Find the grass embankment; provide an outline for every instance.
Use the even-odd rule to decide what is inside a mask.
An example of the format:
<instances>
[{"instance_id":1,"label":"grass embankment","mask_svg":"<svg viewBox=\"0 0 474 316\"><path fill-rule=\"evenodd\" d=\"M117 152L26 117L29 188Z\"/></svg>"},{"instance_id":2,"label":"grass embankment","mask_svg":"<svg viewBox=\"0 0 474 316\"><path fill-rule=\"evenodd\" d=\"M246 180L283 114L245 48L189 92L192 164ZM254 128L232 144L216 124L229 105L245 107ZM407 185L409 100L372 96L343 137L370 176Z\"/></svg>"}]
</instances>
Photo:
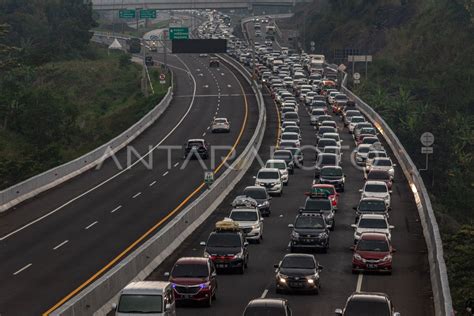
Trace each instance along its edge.
<instances>
[{"instance_id":1,"label":"grass embankment","mask_svg":"<svg viewBox=\"0 0 474 316\"><path fill-rule=\"evenodd\" d=\"M474 5L472 0L416 0L381 0L377 2L361 0L340 0L329 2L327 7L318 12L315 4L310 5L297 15L296 21L301 21L306 13L307 44L313 39L325 52L328 58L332 60L334 49L352 48L361 50L374 55L374 61L369 66L369 80L363 79L361 84L354 88L355 92L380 113L393 129L419 168L425 167L425 156L420 153L420 135L424 132L431 132L435 135L434 153L430 158L429 171L421 172L427 186L440 225L453 300L459 315L465 315L466 305L474 303L474 214L473 210L474 200L474 98L473 82L474 74ZM363 64L358 72L364 73Z\"/></svg>"},{"instance_id":2,"label":"grass embankment","mask_svg":"<svg viewBox=\"0 0 474 316\"><path fill-rule=\"evenodd\" d=\"M94 48L90 59L85 59L48 63L36 68L30 75L32 79L24 98L26 104L19 104L10 122L1 122L10 127L0 130L0 187L5 188L46 170L76 158L113 138L131 126L156 105L167 91L167 85L159 85L159 70L150 70L154 83L155 94L145 98L141 91L141 66L130 62L124 53L107 55L105 49Z\"/></svg>"},{"instance_id":3,"label":"grass embankment","mask_svg":"<svg viewBox=\"0 0 474 316\"><path fill-rule=\"evenodd\" d=\"M145 34L155 29L167 28L170 24L170 20L164 20L154 23L149 23L148 27L145 27L145 25L139 25L139 29L138 34L136 28L131 28L128 24L124 23L116 23L114 28L114 24L101 23L98 27L94 29L94 31L111 32L115 31L116 34L123 34L124 36L128 36L137 37L137 34L140 38Z\"/></svg>"}]
</instances>

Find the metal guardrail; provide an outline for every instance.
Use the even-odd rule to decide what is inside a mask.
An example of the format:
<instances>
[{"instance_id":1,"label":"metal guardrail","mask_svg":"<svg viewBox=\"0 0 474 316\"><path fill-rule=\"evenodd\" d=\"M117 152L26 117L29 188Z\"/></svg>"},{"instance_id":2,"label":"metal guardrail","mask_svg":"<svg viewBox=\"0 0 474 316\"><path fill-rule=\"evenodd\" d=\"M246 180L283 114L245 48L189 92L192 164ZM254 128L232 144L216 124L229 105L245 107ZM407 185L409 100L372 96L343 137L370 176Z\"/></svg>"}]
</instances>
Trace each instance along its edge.
<instances>
[{"instance_id":1,"label":"metal guardrail","mask_svg":"<svg viewBox=\"0 0 474 316\"><path fill-rule=\"evenodd\" d=\"M433 293L433 298L435 311L435 315L440 316L449 316L454 315L445 261L443 254L443 248L438 225L433 210L428 192L416 166L396 135L380 115L376 112L366 103L346 87L348 75L344 72L344 78L342 82L341 89L348 97L354 100L362 113L370 120L383 136L386 141L392 150L402 169L413 193L422 225L423 233L427 245L430 270L430 276Z\"/></svg>"},{"instance_id":2,"label":"metal guardrail","mask_svg":"<svg viewBox=\"0 0 474 316\"><path fill-rule=\"evenodd\" d=\"M216 208L231 191L240 180L251 165L262 143L266 124L266 115L263 97L255 81L250 81L251 74L238 63L228 58L219 56L239 72L251 86L256 96L259 110L259 118L254 134L244 150L226 171L220 176L210 188L189 205L152 237L118 264L89 286L84 289L76 296L54 311L51 315L106 315L111 309L112 303L116 302L120 290L132 281L143 280L187 238Z\"/></svg>"}]
</instances>

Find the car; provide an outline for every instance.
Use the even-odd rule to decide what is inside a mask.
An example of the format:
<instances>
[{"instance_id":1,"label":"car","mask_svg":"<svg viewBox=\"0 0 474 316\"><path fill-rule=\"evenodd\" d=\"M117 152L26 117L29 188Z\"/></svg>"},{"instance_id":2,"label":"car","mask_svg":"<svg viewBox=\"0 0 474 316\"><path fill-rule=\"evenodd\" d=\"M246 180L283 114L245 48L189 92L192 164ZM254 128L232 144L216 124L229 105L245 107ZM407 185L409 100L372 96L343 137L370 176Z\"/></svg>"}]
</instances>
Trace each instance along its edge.
<instances>
[{"instance_id":1,"label":"car","mask_svg":"<svg viewBox=\"0 0 474 316\"><path fill-rule=\"evenodd\" d=\"M301 137L298 133L292 132L285 132L280 135L280 141L294 141L296 145L296 147L300 147L301 145Z\"/></svg>"},{"instance_id":2,"label":"car","mask_svg":"<svg viewBox=\"0 0 474 316\"><path fill-rule=\"evenodd\" d=\"M341 140L339 135L336 131L336 133L332 132L327 132L322 135L322 138L329 138L333 139L337 142L337 146L339 147L343 146L342 145L343 140Z\"/></svg>"},{"instance_id":3,"label":"car","mask_svg":"<svg viewBox=\"0 0 474 316\"><path fill-rule=\"evenodd\" d=\"M174 292L175 299L177 302L182 301L190 301L201 302L209 307L212 305L212 301L216 296L217 289L218 287L216 275L216 269L213 263L209 258L197 257L182 257L176 261L169 275L169 281L172 285Z\"/></svg>"},{"instance_id":4,"label":"car","mask_svg":"<svg viewBox=\"0 0 474 316\"><path fill-rule=\"evenodd\" d=\"M327 94L327 99L328 103L332 105L335 101L335 96L340 93L336 90L329 92L328 96Z\"/></svg>"},{"instance_id":5,"label":"car","mask_svg":"<svg viewBox=\"0 0 474 316\"><path fill-rule=\"evenodd\" d=\"M304 155L301 149L297 147L293 146L287 146L286 145L285 150L289 150L292 154L294 159L295 165L295 167L301 168L304 164Z\"/></svg>"},{"instance_id":6,"label":"car","mask_svg":"<svg viewBox=\"0 0 474 316\"><path fill-rule=\"evenodd\" d=\"M337 146L327 146L325 147L324 148L323 153L334 154L338 157L339 164L343 163L342 162L342 155L341 148Z\"/></svg>"},{"instance_id":7,"label":"car","mask_svg":"<svg viewBox=\"0 0 474 316\"><path fill-rule=\"evenodd\" d=\"M256 175L255 180L255 186L265 187L269 194L275 194L281 196L283 193L283 183L279 169L273 168L263 168L258 171L257 177Z\"/></svg>"},{"instance_id":8,"label":"car","mask_svg":"<svg viewBox=\"0 0 474 316\"><path fill-rule=\"evenodd\" d=\"M322 109L318 108L311 110L310 119L310 124L313 125L317 125L318 119L319 115L320 116L326 115L326 111Z\"/></svg>"},{"instance_id":9,"label":"car","mask_svg":"<svg viewBox=\"0 0 474 316\"><path fill-rule=\"evenodd\" d=\"M329 229L322 214L314 213L303 213L297 215L294 224L289 224L288 227L292 229L290 236L290 251L295 252L301 249L319 250L321 249L325 252L327 252L329 245Z\"/></svg>"},{"instance_id":10,"label":"car","mask_svg":"<svg viewBox=\"0 0 474 316\"><path fill-rule=\"evenodd\" d=\"M209 154L209 144L203 139L190 139L185 143L184 148L184 159L188 158L199 157L203 159L207 159Z\"/></svg>"},{"instance_id":11,"label":"car","mask_svg":"<svg viewBox=\"0 0 474 316\"><path fill-rule=\"evenodd\" d=\"M212 123L211 127L211 131L212 133L223 132L229 133L230 131L230 124L227 118L215 118Z\"/></svg>"},{"instance_id":12,"label":"car","mask_svg":"<svg viewBox=\"0 0 474 316\"><path fill-rule=\"evenodd\" d=\"M276 292L280 293L284 291L302 291L311 292L318 295L321 287L320 275L319 275L323 268L316 260L312 254L286 254L282 260L277 264L274 265L276 272L275 280L276 284Z\"/></svg>"},{"instance_id":13,"label":"car","mask_svg":"<svg viewBox=\"0 0 474 316\"><path fill-rule=\"evenodd\" d=\"M336 122L331 120L326 120L328 121L322 121L319 127L320 130L323 127L331 127L337 130L337 124Z\"/></svg>"},{"instance_id":14,"label":"car","mask_svg":"<svg viewBox=\"0 0 474 316\"><path fill-rule=\"evenodd\" d=\"M255 206L237 206L233 209L231 211L229 218L239 225L239 226L245 234L245 238L249 241L254 241L259 244L263 237L263 220L257 207L256 202Z\"/></svg>"},{"instance_id":15,"label":"car","mask_svg":"<svg viewBox=\"0 0 474 316\"><path fill-rule=\"evenodd\" d=\"M294 126L298 127L298 123L297 125L296 121L283 121L281 125L281 131L283 131L286 127L290 126Z\"/></svg>"},{"instance_id":16,"label":"car","mask_svg":"<svg viewBox=\"0 0 474 316\"><path fill-rule=\"evenodd\" d=\"M238 224L227 218L216 223L214 231L210 233L207 242L202 241L200 245L205 247L203 256L210 259L214 264L217 269L229 269L236 270L240 273L243 274L248 265L249 260L248 243L245 238L245 236Z\"/></svg>"},{"instance_id":17,"label":"car","mask_svg":"<svg viewBox=\"0 0 474 316\"><path fill-rule=\"evenodd\" d=\"M348 120L349 117L356 116L362 116L362 113L360 111L356 110L349 110L343 113L343 121L345 126L347 126L350 122Z\"/></svg>"},{"instance_id":18,"label":"car","mask_svg":"<svg viewBox=\"0 0 474 316\"><path fill-rule=\"evenodd\" d=\"M365 177L365 180L384 181L387 185L388 189L391 190L393 184L393 180L388 171L384 170L375 170L373 169L367 173Z\"/></svg>"},{"instance_id":19,"label":"car","mask_svg":"<svg viewBox=\"0 0 474 316\"><path fill-rule=\"evenodd\" d=\"M382 214L361 214L356 224L350 225L355 229L354 236L354 244L359 240L362 233L371 232L381 233L386 234L389 240L391 240L391 230L395 227L389 224L387 218Z\"/></svg>"},{"instance_id":20,"label":"car","mask_svg":"<svg viewBox=\"0 0 474 316\"><path fill-rule=\"evenodd\" d=\"M327 121L333 120L331 119L333 118L329 115L322 115L317 118L317 124L316 122L317 127L320 127L322 123L322 122Z\"/></svg>"},{"instance_id":21,"label":"car","mask_svg":"<svg viewBox=\"0 0 474 316\"><path fill-rule=\"evenodd\" d=\"M394 177L394 168L396 165L392 163L391 159L387 157L378 157L373 160L371 164L367 169L368 172L375 170L387 171L391 178L393 179Z\"/></svg>"},{"instance_id":22,"label":"car","mask_svg":"<svg viewBox=\"0 0 474 316\"><path fill-rule=\"evenodd\" d=\"M360 216L364 214L379 214L383 215L387 218L389 218L389 210L385 202L382 198L363 198L359 201L358 205L353 207L355 211L356 215L356 219L355 221L357 222Z\"/></svg>"},{"instance_id":23,"label":"car","mask_svg":"<svg viewBox=\"0 0 474 316\"><path fill-rule=\"evenodd\" d=\"M335 211L331 201L327 195L317 196L310 194L306 199L304 207L299 207L299 213L317 213L322 214L330 231L335 229Z\"/></svg>"},{"instance_id":24,"label":"car","mask_svg":"<svg viewBox=\"0 0 474 316\"><path fill-rule=\"evenodd\" d=\"M285 133L289 132L296 133L299 135L300 135L301 135L301 130L300 129L298 126L289 126L285 128L284 128L282 132L282 134ZM301 136L300 136L300 140L301 138Z\"/></svg>"},{"instance_id":25,"label":"car","mask_svg":"<svg viewBox=\"0 0 474 316\"><path fill-rule=\"evenodd\" d=\"M272 156L273 159L284 160L287 166L289 174L294 174L295 160L291 151L286 149L279 149L274 152Z\"/></svg>"},{"instance_id":26,"label":"car","mask_svg":"<svg viewBox=\"0 0 474 316\"><path fill-rule=\"evenodd\" d=\"M247 186L243 191L243 195L249 197L253 199L257 202L257 207L259 210L262 216L269 216L271 213L271 205L270 200L272 199L265 188L260 186Z\"/></svg>"},{"instance_id":27,"label":"car","mask_svg":"<svg viewBox=\"0 0 474 316\"><path fill-rule=\"evenodd\" d=\"M353 248L354 249L352 261L352 271L353 273L369 271L372 272L385 272L391 275L392 271L392 254L396 251L392 247L390 241L386 235L382 233L375 233L370 232L366 233L362 233L359 240Z\"/></svg>"},{"instance_id":28,"label":"car","mask_svg":"<svg viewBox=\"0 0 474 316\"><path fill-rule=\"evenodd\" d=\"M294 140L280 140L278 146L279 149L286 149L290 150L292 148L301 148L298 146L298 142Z\"/></svg>"},{"instance_id":29,"label":"car","mask_svg":"<svg viewBox=\"0 0 474 316\"><path fill-rule=\"evenodd\" d=\"M265 168L275 168L279 170L280 172L281 179L284 184L284 185L288 185L289 181L289 173L287 165L285 161L286 160L270 159L265 163Z\"/></svg>"},{"instance_id":30,"label":"car","mask_svg":"<svg viewBox=\"0 0 474 316\"><path fill-rule=\"evenodd\" d=\"M218 57L210 57L209 60L209 67L219 67L220 65L220 63Z\"/></svg>"},{"instance_id":31,"label":"car","mask_svg":"<svg viewBox=\"0 0 474 316\"><path fill-rule=\"evenodd\" d=\"M326 153L320 153L317 158L317 160L315 166L315 171L313 184L314 183L318 182L316 181L319 177L321 168L322 168L326 166L338 166L340 162L339 158L336 154Z\"/></svg>"},{"instance_id":32,"label":"car","mask_svg":"<svg viewBox=\"0 0 474 316\"><path fill-rule=\"evenodd\" d=\"M349 122L348 127L349 133L351 133L352 134L357 124L366 122L365 117L361 116L352 116Z\"/></svg>"},{"instance_id":33,"label":"car","mask_svg":"<svg viewBox=\"0 0 474 316\"><path fill-rule=\"evenodd\" d=\"M318 182L320 184L329 184L334 185L337 191L344 192L345 188L345 175L341 167L339 166L325 166L320 169L320 172Z\"/></svg>"},{"instance_id":34,"label":"car","mask_svg":"<svg viewBox=\"0 0 474 316\"><path fill-rule=\"evenodd\" d=\"M318 140L322 138L325 133L337 133L337 129L335 127L329 126L320 126L316 135L316 139ZM339 147L341 146L336 146Z\"/></svg>"},{"instance_id":35,"label":"car","mask_svg":"<svg viewBox=\"0 0 474 316\"><path fill-rule=\"evenodd\" d=\"M361 129L367 127L372 127L373 125L369 122L363 122L361 123L357 123L354 128L353 132L353 136L356 141L358 137L360 133L360 131Z\"/></svg>"},{"instance_id":36,"label":"car","mask_svg":"<svg viewBox=\"0 0 474 316\"><path fill-rule=\"evenodd\" d=\"M278 298L258 298L249 302L243 313L243 316L260 316L265 315L288 316L292 316L292 312L289 304L286 299Z\"/></svg>"},{"instance_id":37,"label":"car","mask_svg":"<svg viewBox=\"0 0 474 316\"><path fill-rule=\"evenodd\" d=\"M374 148L374 146L372 146L372 148L369 152L367 156L366 164L366 168L369 168L371 165L374 159L377 158L388 157L387 153L386 152L383 148L379 149Z\"/></svg>"},{"instance_id":38,"label":"car","mask_svg":"<svg viewBox=\"0 0 474 316\"><path fill-rule=\"evenodd\" d=\"M360 193L361 191L361 198L373 197L377 198L381 198L385 201L386 205L390 208L391 199L390 194L391 196L391 191L388 189L387 184L383 181L376 181L370 180L365 182L365 184L363 189L359 190Z\"/></svg>"},{"instance_id":39,"label":"car","mask_svg":"<svg viewBox=\"0 0 474 316\"><path fill-rule=\"evenodd\" d=\"M169 282L157 281L141 281L130 283L120 291L118 304L111 304L116 316L125 316L140 315L142 314L170 316L176 314L175 308L176 304L173 291L172 284Z\"/></svg>"},{"instance_id":40,"label":"car","mask_svg":"<svg viewBox=\"0 0 474 316\"><path fill-rule=\"evenodd\" d=\"M372 146L369 144L361 144L357 146L354 151L355 153L355 161L357 165L364 166L366 162L367 156Z\"/></svg>"},{"instance_id":41,"label":"car","mask_svg":"<svg viewBox=\"0 0 474 316\"><path fill-rule=\"evenodd\" d=\"M316 151L316 158L317 160L317 156L321 153L324 152L324 148L327 146L334 146L338 147L337 143L334 139L328 138L320 138L318 141Z\"/></svg>"},{"instance_id":42,"label":"car","mask_svg":"<svg viewBox=\"0 0 474 316\"><path fill-rule=\"evenodd\" d=\"M340 194L336 191L336 187L334 185L330 184L324 184L316 183L318 184L313 184L311 188L311 194L324 194L328 197L331 202L335 211L338 207L339 198Z\"/></svg>"},{"instance_id":43,"label":"car","mask_svg":"<svg viewBox=\"0 0 474 316\"><path fill-rule=\"evenodd\" d=\"M336 315L343 316L377 315L378 316L400 316L400 313L396 312L393 304L387 294L383 293L369 292L362 292L358 291L353 293L347 300L344 308L335 310Z\"/></svg>"},{"instance_id":44,"label":"car","mask_svg":"<svg viewBox=\"0 0 474 316\"><path fill-rule=\"evenodd\" d=\"M297 122L295 123L299 126L300 125L300 121L299 116L297 112L287 112L282 115L282 121L288 121Z\"/></svg>"}]
</instances>

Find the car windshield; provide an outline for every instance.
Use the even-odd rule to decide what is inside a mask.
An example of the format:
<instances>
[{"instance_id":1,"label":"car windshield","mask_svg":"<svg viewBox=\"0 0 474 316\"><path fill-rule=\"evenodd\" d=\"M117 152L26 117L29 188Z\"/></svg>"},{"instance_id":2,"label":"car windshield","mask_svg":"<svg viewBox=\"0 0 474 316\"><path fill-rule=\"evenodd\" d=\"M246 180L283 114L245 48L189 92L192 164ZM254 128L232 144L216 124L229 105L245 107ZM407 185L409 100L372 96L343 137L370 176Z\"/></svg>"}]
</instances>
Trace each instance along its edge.
<instances>
[{"instance_id":1,"label":"car windshield","mask_svg":"<svg viewBox=\"0 0 474 316\"><path fill-rule=\"evenodd\" d=\"M385 212L386 208L385 202L382 200L361 200L358 208L361 211L381 211Z\"/></svg>"},{"instance_id":2,"label":"car windshield","mask_svg":"<svg viewBox=\"0 0 474 316\"><path fill-rule=\"evenodd\" d=\"M251 307L247 307L244 313L244 316L285 316L287 315L284 307L282 306L249 306Z\"/></svg>"},{"instance_id":3,"label":"car windshield","mask_svg":"<svg viewBox=\"0 0 474 316\"><path fill-rule=\"evenodd\" d=\"M321 115L325 115L325 114L324 110L316 109L314 109L311 114L314 115L318 116Z\"/></svg>"},{"instance_id":4,"label":"car windshield","mask_svg":"<svg viewBox=\"0 0 474 316\"><path fill-rule=\"evenodd\" d=\"M325 147L326 146L336 146L337 144L335 140L331 139L323 139L318 142L318 147L321 148Z\"/></svg>"},{"instance_id":5,"label":"car windshield","mask_svg":"<svg viewBox=\"0 0 474 316\"><path fill-rule=\"evenodd\" d=\"M202 142L188 142L188 146L191 147L199 147L203 145Z\"/></svg>"},{"instance_id":6,"label":"car windshield","mask_svg":"<svg viewBox=\"0 0 474 316\"><path fill-rule=\"evenodd\" d=\"M387 192L387 188L385 185L377 184L367 184L365 187L365 192L370 192L383 193Z\"/></svg>"},{"instance_id":7,"label":"car windshield","mask_svg":"<svg viewBox=\"0 0 474 316\"><path fill-rule=\"evenodd\" d=\"M362 218L359 223L359 228L368 228L381 229L385 229L387 228L387 224L385 220L383 219L376 219Z\"/></svg>"},{"instance_id":8,"label":"car windshield","mask_svg":"<svg viewBox=\"0 0 474 316\"><path fill-rule=\"evenodd\" d=\"M255 189L251 188L253 189L245 189L243 194L254 199L266 199L267 197L267 195L265 189L259 190L261 189Z\"/></svg>"},{"instance_id":9,"label":"car windshield","mask_svg":"<svg viewBox=\"0 0 474 316\"><path fill-rule=\"evenodd\" d=\"M369 173L367 177L368 180L389 180L390 178L388 172L373 172L373 171Z\"/></svg>"},{"instance_id":10,"label":"car windshield","mask_svg":"<svg viewBox=\"0 0 474 316\"><path fill-rule=\"evenodd\" d=\"M376 142L380 142L379 141L377 138L373 137L365 137L363 140L363 144L372 144Z\"/></svg>"},{"instance_id":11,"label":"car windshield","mask_svg":"<svg viewBox=\"0 0 474 316\"><path fill-rule=\"evenodd\" d=\"M296 119L298 118L298 114L293 112L287 112L289 113L285 113L284 116L285 119Z\"/></svg>"},{"instance_id":12,"label":"car windshield","mask_svg":"<svg viewBox=\"0 0 474 316\"><path fill-rule=\"evenodd\" d=\"M390 160L386 159L376 159L378 160L374 160L373 164L376 166L392 166L392 164Z\"/></svg>"},{"instance_id":13,"label":"car windshield","mask_svg":"<svg viewBox=\"0 0 474 316\"><path fill-rule=\"evenodd\" d=\"M345 310L344 315L351 316L391 316L391 312L389 307L385 301L379 300L373 300L366 299L362 300L350 300L347 304Z\"/></svg>"},{"instance_id":14,"label":"car windshield","mask_svg":"<svg viewBox=\"0 0 474 316\"><path fill-rule=\"evenodd\" d=\"M321 170L320 175L324 177L325 176L338 176L342 177L343 173L342 174L342 169L336 168L324 168L322 169Z\"/></svg>"},{"instance_id":15,"label":"car windshield","mask_svg":"<svg viewBox=\"0 0 474 316\"><path fill-rule=\"evenodd\" d=\"M208 268L207 264L176 264L173 268L172 272L171 273L172 277L177 278L203 278L208 276L209 275Z\"/></svg>"},{"instance_id":16,"label":"car windshield","mask_svg":"<svg viewBox=\"0 0 474 316\"><path fill-rule=\"evenodd\" d=\"M329 199L307 199L305 207L305 211L312 211L310 210L316 211L331 210L331 203Z\"/></svg>"},{"instance_id":17,"label":"car windshield","mask_svg":"<svg viewBox=\"0 0 474 316\"><path fill-rule=\"evenodd\" d=\"M324 154L318 157L318 165L336 165L337 159L335 155L331 154L324 155ZM320 157L322 158L319 159L319 157Z\"/></svg>"},{"instance_id":18,"label":"car windshield","mask_svg":"<svg viewBox=\"0 0 474 316\"><path fill-rule=\"evenodd\" d=\"M279 178L279 176L278 172L268 171L260 171L258 174L257 178L260 179L275 179L275 180Z\"/></svg>"},{"instance_id":19,"label":"car windshield","mask_svg":"<svg viewBox=\"0 0 474 316\"><path fill-rule=\"evenodd\" d=\"M268 162L265 167L268 168L276 168L281 170L285 170L286 168L286 167L285 163L281 162Z\"/></svg>"},{"instance_id":20,"label":"car windshield","mask_svg":"<svg viewBox=\"0 0 474 316\"><path fill-rule=\"evenodd\" d=\"M320 127L318 133L320 135L324 135L326 133L330 133L335 131L335 128L334 127L326 126L324 127Z\"/></svg>"},{"instance_id":21,"label":"car windshield","mask_svg":"<svg viewBox=\"0 0 474 316\"><path fill-rule=\"evenodd\" d=\"M384 252L388 252L389 251L389 247L387 241L383 240L374 240L360 239L357 245L357 250L362 251Z\"/></svg>"},{"instance_id":22,"label":"car windshield","mask_svg":"<svg viewBox=\"0 0 474 316\"><path fill-rule=\"evenodd\" d=\"M351 121L353 123L358 123L363 122L366 120L362 117L353 117Z\"/></svg>"},{"instance_id":23,"label":"car windshield","mask_svg":"<svg viewBox=\"0 0 474 316\"><path fill-rule=\"evenodd\" d=\"M325 228L325 225L324 220L322 217L310 216L299 216L296 221L294 225L295 228L308 229L321 229Z\"/></svg>"},{"instance_id":24,"label":"car windshield","mask_svg":"<svg viewBox=\"0 0 474 316\"><path fill-rule=\"evenodd\" d=\"M371 159L378 157L387 157L386 153L384 152L371 152L368 154L368 158Z\"/></svg>"},{"instance_id":25,"label":"car windshield","mask_svg":"<svg viewBox=\"0 0 474 316\"><path fill-rule=\"evenodd\" d=\"M366 146L361 146L358 148L358 152L361 153L368 153L370 149L370 147Z\"/></svg>"},{"instance_id":26,"label":"car windshield","mask_svg":"<svg viewBox=\"0 0 474 316\"><path fill-rule=\"evenodd\" d=\"M128 294L121 294L120 299L117 310L120 313L138 313L142 314L149 313L162 313L162 295L150 295Z\"/></svg>"},{"instance_id":27,"label":"car windshield","mask_svg":"<svg viewBox=\"0 0 474 316\"><path fill-rule=\"evenodd\" d=\"M333 139L337 141L341 140L340 139L338 134L328 134L327 133L323 134L324 139L325 138L329 138Z\"/></svg>"},{"instance_id":28,"label":"car windshield","mask_svg":"<svg viewBox=\"0 0 474 316\"><path fill-rule=\"evenodd\" d=\"M227 120L225 119L215 119L216 120L213 122L217 123L221 123L219 124L223 123L227 123Z\"/></svg>"},{"instance_id":29,"label":"car windshield","mask_svg":"<svg viewBox=\"0 0 474 316\"><path fill-rule=\"evenodd\" d=\"M315 265L314 261L311 257L305 256L286 256L283 260L281 264L282 269L283 268L291 268L310 269L314 269Z\"/></svg>"},{"instance_id":30,"label":"car windshield","mask_svg":"<svg viewBox=\"0 0 474 316\"><path fill-rule=\"evenodd\" d=\"M284 140L298 140L299 138L298 134L290 134L284 133L283 135L282 133L281 139Z\"/></svg>"},{"instance_id":31,"label":"car windshield","mask_svg":"<svg viewBox=\"0 0 474 316\"><path fill-rule=\"evenodd\" d=\"M298 127L292 126L290 126L286 128L285 127L284 132L290 132L299 133L300 131Z\"/></svg>"},{"instance_id":32,"label":"car windshield","mask_svg":"<svg viewBox=\"0 0 474 316\"><path fill-rule=\"evenodd\" d=\"M230 218L235 221L256 221L258 218L257 213L254 211L232 211L230 215Z\"/></svg>"},{"instance_id":33,"label":"car windshield","mask_svg":"<svg viewBox=\"0 0 474 316\"><path fill-rule=\"evenodd\" d=\"M226 247L224 248L233 247L241 247L241 242L240 235L236 233L225 233L219 232L221 233L215 233L211 234L208 240L207 245L209 247Z\"/></svg>"}]
</instances>

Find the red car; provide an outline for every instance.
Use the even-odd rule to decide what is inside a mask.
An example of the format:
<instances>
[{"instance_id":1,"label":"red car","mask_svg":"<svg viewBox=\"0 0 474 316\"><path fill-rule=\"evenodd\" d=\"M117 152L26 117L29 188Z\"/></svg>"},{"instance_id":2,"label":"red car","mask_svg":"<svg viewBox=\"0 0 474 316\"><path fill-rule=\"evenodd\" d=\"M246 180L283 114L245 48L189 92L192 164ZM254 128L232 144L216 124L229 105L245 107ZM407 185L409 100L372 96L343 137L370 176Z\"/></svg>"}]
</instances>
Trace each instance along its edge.
<instances>
[{"instance_id":1,"label":"red car","mask_svg":"<svg viewBox=\"0 0 474 316\"><path fill-rule=\"evenodd\" d=\"M371 180L380 181L384 181L387 185L388 189L390 190L392 189L393 181L388 171L384 170L371 170L367 175L365 178L365 180Z\"/></svg>"},{"instance_id":2,"label":"red car","mask_svg":"<svg viewBox=\"0 0 474 316\"><path fill-rule=\"evenodd\" d=\"M359 134L357 138L356 137L356 141L357 145L361 144L363 142L364 138L369 137L374 137L374 135L370 134Z\"/></svg>"},{"instance_id":3,"label":"red car","mask_svg":"<svg viewBox=\"0 0 474 316\"><path fill-rule=\"evenodd\" d=\"M330 184L314 184L312 187L311 194L323 191L327 194L327 196L331 201L332 205L334 209L337 209L340 194L337 192L335 186Z\"/></svg>"},{"instance_id":4,"label":"red car","mask_svg":"<svg viewBox=\"0 0 474 316\"><path fill-rule=\"evenodd\" d=\"M352 271L353 273L369 271L380 272L385 272L391 274L392 270L392 253L395 252L387 236L382 233L363 233L360 239L354 247L354 250L352 262Z\"/></svg>"},{"instance_id":5,"label":"red car","mask_svg":"<svg viewBox=\"0 0 474 316\"><path fill-rule=\"evenodd\" d=\"M217 288L216 271L213 263L209 258L195 257L185 257L178 259L173 268L169 277L169 280L172 284L176 301L182 301L187 300L201 302L210 307L214 298L215 300Z\"/></svg>"}]
</instances>

